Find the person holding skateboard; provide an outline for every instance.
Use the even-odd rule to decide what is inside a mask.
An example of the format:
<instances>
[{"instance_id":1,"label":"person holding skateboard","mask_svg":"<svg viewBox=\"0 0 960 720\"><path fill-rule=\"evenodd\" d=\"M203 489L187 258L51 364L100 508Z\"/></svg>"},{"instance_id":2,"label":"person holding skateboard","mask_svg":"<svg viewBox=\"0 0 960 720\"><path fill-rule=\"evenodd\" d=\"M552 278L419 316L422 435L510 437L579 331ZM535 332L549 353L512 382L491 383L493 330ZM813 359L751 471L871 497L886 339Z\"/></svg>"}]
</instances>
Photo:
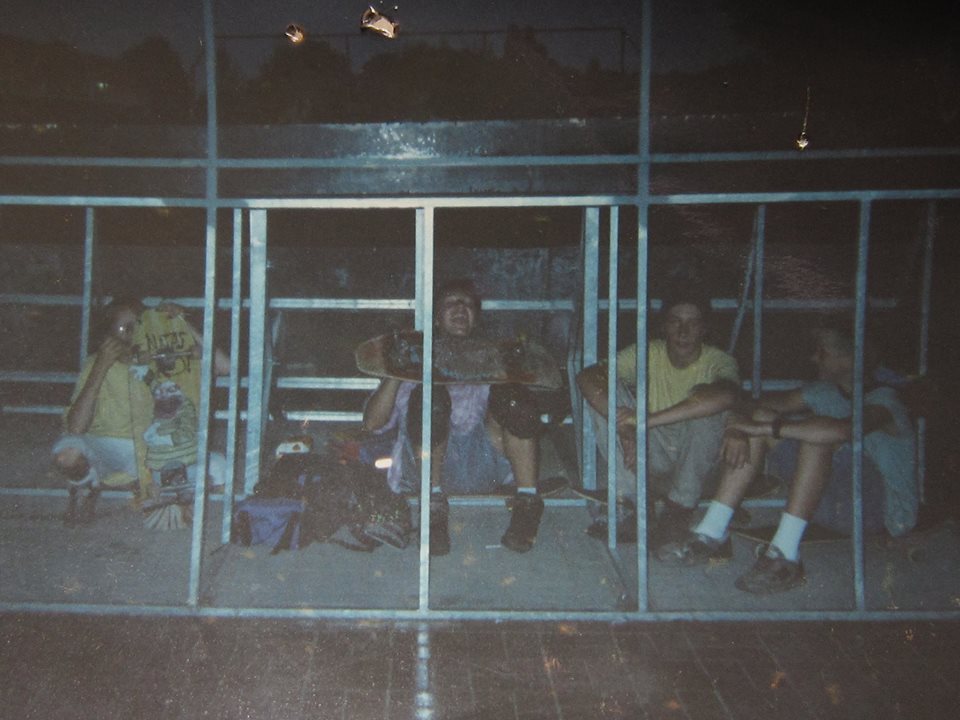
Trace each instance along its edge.
<instances>
[{"instance_id":1,"label":"person holding skateboard","mask_svg":"<svg viewBox=\"0 0 960 720\"><path fill-rule=\"evenodd\" d=\"M522 385L506 382L482 382L493 375L481 371L490 363L475 335L481 306L480 295L470 279L456 279L445 284L437 290L434 317L437 330L434 354L436 364L439 353L469 355L478 358L478 380L471 382L466 371L458 372L465 382L434 382L431 443L430 555L439 556L450 553L447 494L489 494L513 489L514 493L507 503L511 513L510 523L500 542L514 552L527 552L533 547L545 504L537 493L539 413L532 393ZM412 380L386 375L364 406L363 429L377 433L396 430L388 473L389 486L397 493L416 492L420 484L419 468L422 385Z\"/></svg>"}]
</instances>

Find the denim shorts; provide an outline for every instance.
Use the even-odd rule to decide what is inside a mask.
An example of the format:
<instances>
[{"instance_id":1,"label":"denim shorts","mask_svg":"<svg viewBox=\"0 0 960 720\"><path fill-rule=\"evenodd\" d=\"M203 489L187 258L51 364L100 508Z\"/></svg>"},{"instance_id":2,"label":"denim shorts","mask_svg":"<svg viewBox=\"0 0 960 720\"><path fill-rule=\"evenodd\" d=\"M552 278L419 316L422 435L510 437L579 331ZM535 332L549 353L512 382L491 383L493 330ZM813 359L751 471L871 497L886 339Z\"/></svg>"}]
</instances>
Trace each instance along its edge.
<instances>
[{"instance_id":1,"label":"denim shorts","mask_svg":"<svg viewBox=\"0 0 960 720\"><path fill-rule=\"evenodd\" d=\"M853 519L852 480L853 466L853 449L847 442L834 452L830 477L824 489L823 495L810 521L845 535L852 535ZM884 484L882 475L871 459L864 452L862 470L862 492L863 526L865 532L875 533L884 530ZM800 442L792 439L784 439L772 450L767 461L767 472L789 484L794 479Z\"/></svg>"},{"instance_id":2,"label":"denim shorts","mask_svg":"<svg viewBox=\"0 0 960 720\"><path fill-rule=\"evenodd\" d=\"M514 485L510 463L493 445L489 438L484 423L478 423L471 432L465 435L449 435L441 478L441 487L445 493L453 495L490 494L496 493L504 487ZM401 440L404 444L402 463L402 483L401 492L416 492L420 486L420 466L406 433L402 433Z\"/></svg>"}]
</instances>

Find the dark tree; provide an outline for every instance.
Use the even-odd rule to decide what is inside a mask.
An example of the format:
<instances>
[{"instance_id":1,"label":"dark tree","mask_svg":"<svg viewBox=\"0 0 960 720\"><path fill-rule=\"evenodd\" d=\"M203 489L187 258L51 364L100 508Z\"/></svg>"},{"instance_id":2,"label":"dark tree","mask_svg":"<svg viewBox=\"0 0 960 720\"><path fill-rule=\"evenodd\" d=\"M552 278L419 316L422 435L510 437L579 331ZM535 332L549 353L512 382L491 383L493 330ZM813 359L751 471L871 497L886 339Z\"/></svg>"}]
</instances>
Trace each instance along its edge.
<instances>
[{"instance_id":1,"label":"dark tree","mask_svg":"<svg viewBox=\"0 0 960 720\"><path fill-rule=\"evenodd\" d=\"M124 84L139 96L143 110L142 120L148 122L171 123L185 123L191 121L191 112L194 106L194 90L190 79L184 70L179 56L164 37L152 36L125 51L119 59Z\"/></svg>"},{"instance_id":2,"label":"dark tree","mask_svg":"<svg viewBox=\"0 0 960 720\"><path fill-rule=\"evenodd\" d=\"M346 56L333 48L326 42L314 40L299 46L279 44L256 78L251 82L249 96L252 111L257 122L297 123L304 122L341 122L349 112L351 89L355 82Z\"/></svg>"}]
</instances>

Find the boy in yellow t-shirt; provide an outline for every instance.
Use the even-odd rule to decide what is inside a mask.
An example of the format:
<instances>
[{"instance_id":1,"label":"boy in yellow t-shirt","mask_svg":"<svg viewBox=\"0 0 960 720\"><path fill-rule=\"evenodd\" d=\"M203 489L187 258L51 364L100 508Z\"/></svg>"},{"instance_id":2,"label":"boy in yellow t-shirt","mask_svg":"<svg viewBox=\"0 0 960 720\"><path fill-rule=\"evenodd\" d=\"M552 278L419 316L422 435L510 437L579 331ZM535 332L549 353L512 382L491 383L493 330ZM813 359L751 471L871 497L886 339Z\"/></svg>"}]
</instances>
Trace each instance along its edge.
<instances>
[{"instance_id":1,"label":"boy in yellow t-shirt","mask_svg":"<svg viewBox=\"0 0 960 720\"><path fill-rule=\"evenodd\" d=\"M64 522L68 525L91 522L102 483L131 485L138 480L150 482L150 476L144 477L138 445L144 445L143 432L154 420L155 400L146 379L138 374L139 370L150 371L150 367L139 365L137 340L141 316L148 314L139 300L132 298L116 298L105 310L105 336L96 353L86 359L64 418L65 433L52 448L54 463L69 483L70 499ZM196 342L199 333L182 318L182 308L166 303L153 312L179 321ZM221 454L211 453L208 458L209 473L215 481L223 476L225 461ZM217 374L229 373L229 358L216 350L214 363ZM162 370L169 375L170 367Z\"/></svg>"},{"instance_id":2,"label":"boy in yellow t-shirt","mask_svg":"<svg viewBox=\"0 0 960 720\"><path fill-rule=\"evenodd\" d=\"M654 547L684 536L692 519L693 510L702 495L704 479L719 461L727 413L736 403L739 392L739 376L735 360L725 352L704 343L709 302L692 288L677 288L664 299L661 311L663 338L650 341L648 347L647 465L649 470L648 486L654 494L665 498L665 507L657 523L652 540ZM633 344L617 353L617 472L621 482L635 475L635 443L637 347ZM600 451L605 455L607 431L607 366L602 362L584 369L578 376L578 385L592 412ZM626 517L619 534L621 541L635 541L633 518ZM606 522L601 518L587 530L592 536L606 538Z\"/></svg>"}]
</instances>

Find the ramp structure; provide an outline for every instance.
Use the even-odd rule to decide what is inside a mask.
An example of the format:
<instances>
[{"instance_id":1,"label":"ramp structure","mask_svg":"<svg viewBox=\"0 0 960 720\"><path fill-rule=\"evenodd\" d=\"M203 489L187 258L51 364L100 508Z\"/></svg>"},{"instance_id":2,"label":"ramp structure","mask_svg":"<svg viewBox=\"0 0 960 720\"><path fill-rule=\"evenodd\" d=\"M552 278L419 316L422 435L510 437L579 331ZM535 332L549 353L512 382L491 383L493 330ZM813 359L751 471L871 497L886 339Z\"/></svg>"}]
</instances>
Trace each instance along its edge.
<instances>
[{"instance_id":1,"label":"ramp structure","mask_svg":"<svg viewBox=\"0 0 960 720\"><path fill-rule=\"evenodd\" d=\"M76 150L68 156L46 153L47 144L9 135L0 165L0 206L35 216L83 218L62 258L79 269L75 292L22 288L0 295L8 311L37 309L79 317L78 361L91 350L91 320L107 266L115 273L117 244L100 236L172 216L193 234L172 249L180 277L172 294L162 283L134 282L150 304L168 298L203 314L203 368L200 447L223 439L230 476L221 496L197 492L190 533L149 534L116 506L97 527L66 536L52 508L66 493L33 477L2 487L0 610L175 615L424 619L769 620L959 618L956 579L915 565L920 552L940 563L960 555L949 529L878 549L865 538L858 504L852 540L813 550L827 570L803 592L762 604L733 594L730 571L681 576L649 565L645 545L617 547L615 513L607 546L582 536L586 501L575 495L553 497L534 553L519 558L498 547L503 498L466 498L454 503L454 526L462 529L459 549L443 562L431 561L427 504L412 503L419 516L419 544L399 555L358 556L329 545L276 557L228 545L234 501L251 492L277 439L294 427L343 428L358 424L364 396L377 385L345 364L344 346L406 323L424 331L424 408L430 405L434 281L450 271L488 268L495 291L483 309L507 330L538 328L566 364L571 420L551 437L553 459L574 485L596 489L595 441L573 381L577 371L635 338L639 344L638 407L646 407L646 336L656 311L664 264L689 256L690 232L704 268L725 272L712 303L742 364L748 393L796 385L801 364L768 345L791 337L815 312L852 312L856 328L855 452L863 451L863 364L868 312L911 318L904 345L915 374L927 372L934 242L956 232L960 148L659 153L651 151L651 2L644 2L638 119L604 120L403 123L362 126L219 127L217 122L216 53L212 1L204 2L207 127L125 135L123 130L63 139ZM59 416L77 372L56 364L2 368L4 424ZM908 282L891 284L873 273L875 259L898 245L916 259ZM801 269L807 259L833 269L791 297L783 268L768 261L788 256ZM638 422L638 537L646 538L646 429ZM799 225L816 241L812 258L786 253ZM229 350L231 374L216 380L211 363L215 344ZM493 227L478 257L464 235L476 222ZM511 223L523 246L503 248L492 240ZM430 457L422 462L421 497L429 493ZM776 499L751 504L758 515L783 503ZM737 568L747 563L750 545L738 541ZM872 184L849 168L870 162ZM859 498L863 467L857 462L852 483ZM431 418L422 416L424 445L429 445ZM610 498L624 481L610 475Z\"/></svg>"}]
</instances>

